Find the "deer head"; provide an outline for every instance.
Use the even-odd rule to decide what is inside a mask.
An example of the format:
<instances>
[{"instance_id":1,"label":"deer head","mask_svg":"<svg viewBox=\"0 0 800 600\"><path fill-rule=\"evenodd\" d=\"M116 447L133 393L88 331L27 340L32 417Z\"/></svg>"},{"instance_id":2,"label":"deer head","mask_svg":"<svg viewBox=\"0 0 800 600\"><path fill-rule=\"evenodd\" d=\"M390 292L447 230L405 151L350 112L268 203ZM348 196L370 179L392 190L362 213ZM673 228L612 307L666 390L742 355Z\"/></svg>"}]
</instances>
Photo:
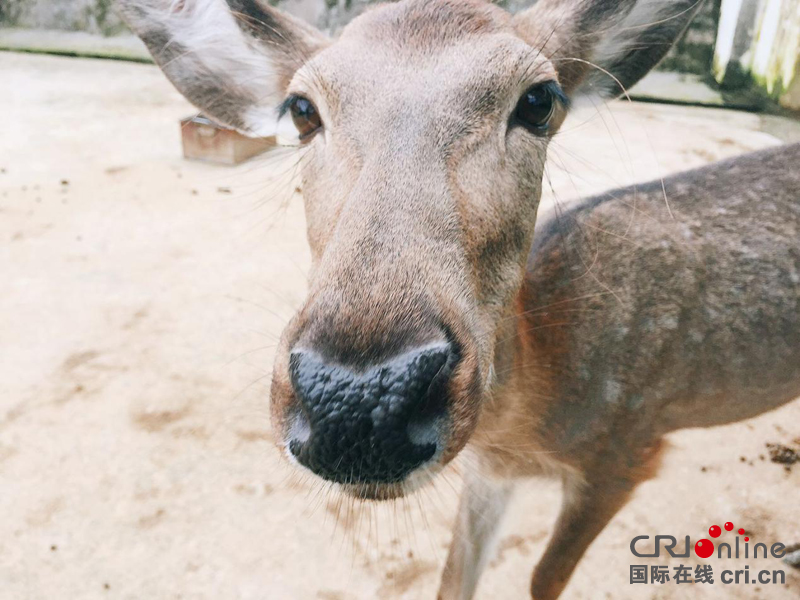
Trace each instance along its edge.
<instances>
[{"instance_id":1,"label":"deer head","mask_svg":"<svg viewBox=\"0 0 800 600\"><path fill-rule=\"evenodd\" d=\"M273 372L271 413L284 453L293 461L363 497L386 498L400 495L440 469L467 444L496 381L494 365L502 353L499 331L513 312L533 234L548 143L563 121L572 98L585 92L615 97L638 80L660 60L692 16L697 0L541 0L517 16L480 0L407 0L370 9L350 23L335 41L258 0L122 0L123 13L177 89L213 118L254 135L268 133L276 111L290 115L298 131L308 238L313 259L308 296L283 333Z\"/></svg>"}]
</instances>

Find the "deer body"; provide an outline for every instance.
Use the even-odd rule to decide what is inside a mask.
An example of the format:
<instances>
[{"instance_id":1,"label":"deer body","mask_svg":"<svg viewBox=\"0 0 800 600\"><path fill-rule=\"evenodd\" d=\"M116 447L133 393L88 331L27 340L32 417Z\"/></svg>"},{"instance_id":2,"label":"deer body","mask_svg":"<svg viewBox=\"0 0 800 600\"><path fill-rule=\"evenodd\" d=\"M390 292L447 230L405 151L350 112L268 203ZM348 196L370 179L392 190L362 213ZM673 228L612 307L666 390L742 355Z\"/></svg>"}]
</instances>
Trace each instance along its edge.
<instances>
[{"instance_id":1,"label":"deer body","mask_svg":"<svg viewBox=\"0 0 800 600\"><path fill-rule=\"evenodd\" d=\"M529 400L530 420L539 422L535 435L550 449L566 456L591 454L592 444L612 430L647 441L679 428L721 425L751 417L800 396L800 171L800 143L749 154L663 180L622 189L588 200L563 215L553 216L537 228L517 306L514 360L505 377L498 375L497 395L505 388L541 390L541 400ZM485 424L504 418L487 410L482 418Z\"/></svg>"},{"instance_id":2,"label":"deer body","mask_svg":"<svg viewBox=\"0 0 800 600\"><path fill-rule=\"evenodd\" d=\"M461 545L481 546L459 536L477 529L471 518L487 528L486 514L500 516L509 491L502 479L556 474L564 479L565 499L559 523L533 581L534 598L557 597L576 560L638 484L653 473L662 437L675 429L721 425L752 417L800 397L800 172L800 143L749 154L663 180L611 192L585 201L566 213L545 219L537 228L505 353L498 356L496 385L472 442L488 481L463 502L459 524L441 598L469 598L472 593L461 586L465 570L477 569L477 558L470 564Z\"/></svg>"},{"instance_id":3,"label":"deer body","mask_svg":"<svg viewBox=\"0 0 800 600\"><path fill-rule=\"evenodd\" d=\"M655 470L661 436L676 428L732 422L768 410L798 395L798 146L779 149L676 177L656 183L592 200L534 231L548 146L558 133L572 99L586 94L617 97L658 63L697 10L701 0L541 0L515 16L484 0L404 0L371 8L350 23L336 40L278 11L263 0L119 0L124 15L174 85L209 116L249 134L267 134L274 115L290 114L295 125L312 265L307 298L283 332L273 368L270 413L281 453L291 462L360 499L386 500L404 496L433 478L468 445L478 454L480 468L470 471L440 594L443 599L471 599L514 477L547 474L562 477L565 493L561 516L532 581L532 595L540 600L558 597L586 547L625 502L636 485Z\"/></svg>"}]
</instances>

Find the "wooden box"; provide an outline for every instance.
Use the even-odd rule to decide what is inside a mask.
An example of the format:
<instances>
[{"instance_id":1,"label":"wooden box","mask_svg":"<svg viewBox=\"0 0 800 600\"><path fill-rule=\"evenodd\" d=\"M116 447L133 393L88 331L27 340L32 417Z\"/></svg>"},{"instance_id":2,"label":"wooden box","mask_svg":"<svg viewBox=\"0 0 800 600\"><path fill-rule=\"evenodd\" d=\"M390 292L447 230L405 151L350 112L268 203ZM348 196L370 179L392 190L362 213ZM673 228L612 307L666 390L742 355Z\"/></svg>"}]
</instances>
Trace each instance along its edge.
<instances>
[{"instance_id":1,"label":"wooden box","mask_svg":"<svg viewBox=\"0 0 800 600\"><path fill-rule=\"evenodd\" d=\"M200 115L193 117L185 118L180 121L184 157L188 159L199 160L223 164L235 165L264 152L276 145L276 140L274 136L261 138L248 137L234 130L218 124L204 116Z\"/></svg>"}]
</instances>

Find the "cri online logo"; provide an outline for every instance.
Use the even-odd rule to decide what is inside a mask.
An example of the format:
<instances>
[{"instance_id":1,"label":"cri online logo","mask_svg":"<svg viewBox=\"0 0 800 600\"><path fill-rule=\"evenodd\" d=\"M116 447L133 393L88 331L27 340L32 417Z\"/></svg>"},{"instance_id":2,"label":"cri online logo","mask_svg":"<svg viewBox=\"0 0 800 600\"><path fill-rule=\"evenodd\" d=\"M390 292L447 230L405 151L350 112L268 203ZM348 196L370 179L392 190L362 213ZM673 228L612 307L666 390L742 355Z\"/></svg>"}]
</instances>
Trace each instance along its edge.
<instances>
[{"instance_id":1,"label":"cri online logo","mask_svg":"<svg viewBox=\"0 0 800 600\"><path fill-rule=\"evenodd\" d=\"M632 538L630 546L631 552L638 557L660 557L662 542L665 550L673 557L689 557L691 544L690 536L686 535L684 551L680 553L674 551L677 541L674 536L666 535L655 535L655 553L641 553L636 549L636 545L639 540L647 540L651 536L643 535ZM704 538L697 541L694 546L694 551L697 556L704 559L713 556L715 549L715 544L711 540ZM769 550L773 557L782 558L786 553L786 546L781 543L775 543ZM767 544L757 543L753 549L753 558L759 558L759 548L763 549L763 558L768 557ZM732 549L729 543L718 543L718 557L723 558L723 548L727 548L727 558L732 558ZM745 540L744 557L749 559L749 537L745 535L745 529L739 528L737 532ZM712 525L708 531L709 536L716 539L722 535L722 529L717 525ZM739 536L735 542L735 557L740 558L740 547ZM724 527L725 531L733 531L735 525L731 522L725 522Z\"/></svg>"},{"instance_id":2,"label":"cri online logo","mask_svg":"<svg viewBox=\"0 0 800 600\"><path fill-rule=\"evenodd\" d=\"M700 539L695 545L694 549L696 555L702 558L709 558L713 553L715 548L714 543L707 539ZM709 535L713 538L719 538L722 532L721 528L717 525L712 525L708 531ZM726 531L732 531L734 527L733 522L727 522L723 525ZM744 535L746 531L742 528L738 529L738 535ZM749 537L744 537L745 542L749 542Z\"/></svg>"}]
</instances>

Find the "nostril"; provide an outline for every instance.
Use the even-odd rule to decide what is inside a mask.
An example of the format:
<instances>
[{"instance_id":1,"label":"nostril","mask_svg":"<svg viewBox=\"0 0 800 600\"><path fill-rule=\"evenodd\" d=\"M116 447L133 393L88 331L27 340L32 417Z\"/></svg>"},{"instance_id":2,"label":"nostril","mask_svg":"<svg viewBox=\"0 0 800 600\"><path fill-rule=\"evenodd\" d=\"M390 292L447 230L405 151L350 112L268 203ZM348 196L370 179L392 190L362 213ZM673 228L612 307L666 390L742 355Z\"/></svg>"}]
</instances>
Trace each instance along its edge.
<instances>
[{"instance_id":1,"label":"nostril","mask_svg":"<svg viewBox=\"0 0 800 600\"><path fill-rule=\"evenodd\" d=\"M439 418L446 410L446 402L448 395L448 389L452 374L458 360L458 356L448 344L440 348L431 364L426 375L422 380L426 387L417 411L420 418Z\"/></svg>"},{"instance_id":2,"label":"nostril","mask_svg":"<svg viewBox=\"0 0 800 600\"><path fill-rule=\"evenodd\" d=\"M440 436L439 425L440 418L430 418L418 419L414 418L409 424L407 430L408 438L412 444L422 447L431 447L431 456L436 453Z\"/></svg>"},{"instance_id":3,"label":"nostril","mask_svg":"<svg viewBox=\"0 0 800 600\"><path fill-rule=\"evenodd\" d=\"M298 410L291 419L289 424L287 437L289 442L289 449L291 453L295 458L299 458L303 445L309 440L311 433L311 428L307 417L302 411Z\"/></svg>"},{"instance_id":4,"label":"nostril","mask_svg":"<svg viewBox=\"0 0 800 600\"><path fill-rule=\"evenodd\" d=\"M448 387L452 373L458 358L448 343L434 348L424 375L420 376L420 383L426 386L418 407L411 416L407 427L409 441L418 446L431 448L431 455L435 454L439 446L439 442L444 436L444 431L447 409Z\"/></svg>"}]
</instances>

